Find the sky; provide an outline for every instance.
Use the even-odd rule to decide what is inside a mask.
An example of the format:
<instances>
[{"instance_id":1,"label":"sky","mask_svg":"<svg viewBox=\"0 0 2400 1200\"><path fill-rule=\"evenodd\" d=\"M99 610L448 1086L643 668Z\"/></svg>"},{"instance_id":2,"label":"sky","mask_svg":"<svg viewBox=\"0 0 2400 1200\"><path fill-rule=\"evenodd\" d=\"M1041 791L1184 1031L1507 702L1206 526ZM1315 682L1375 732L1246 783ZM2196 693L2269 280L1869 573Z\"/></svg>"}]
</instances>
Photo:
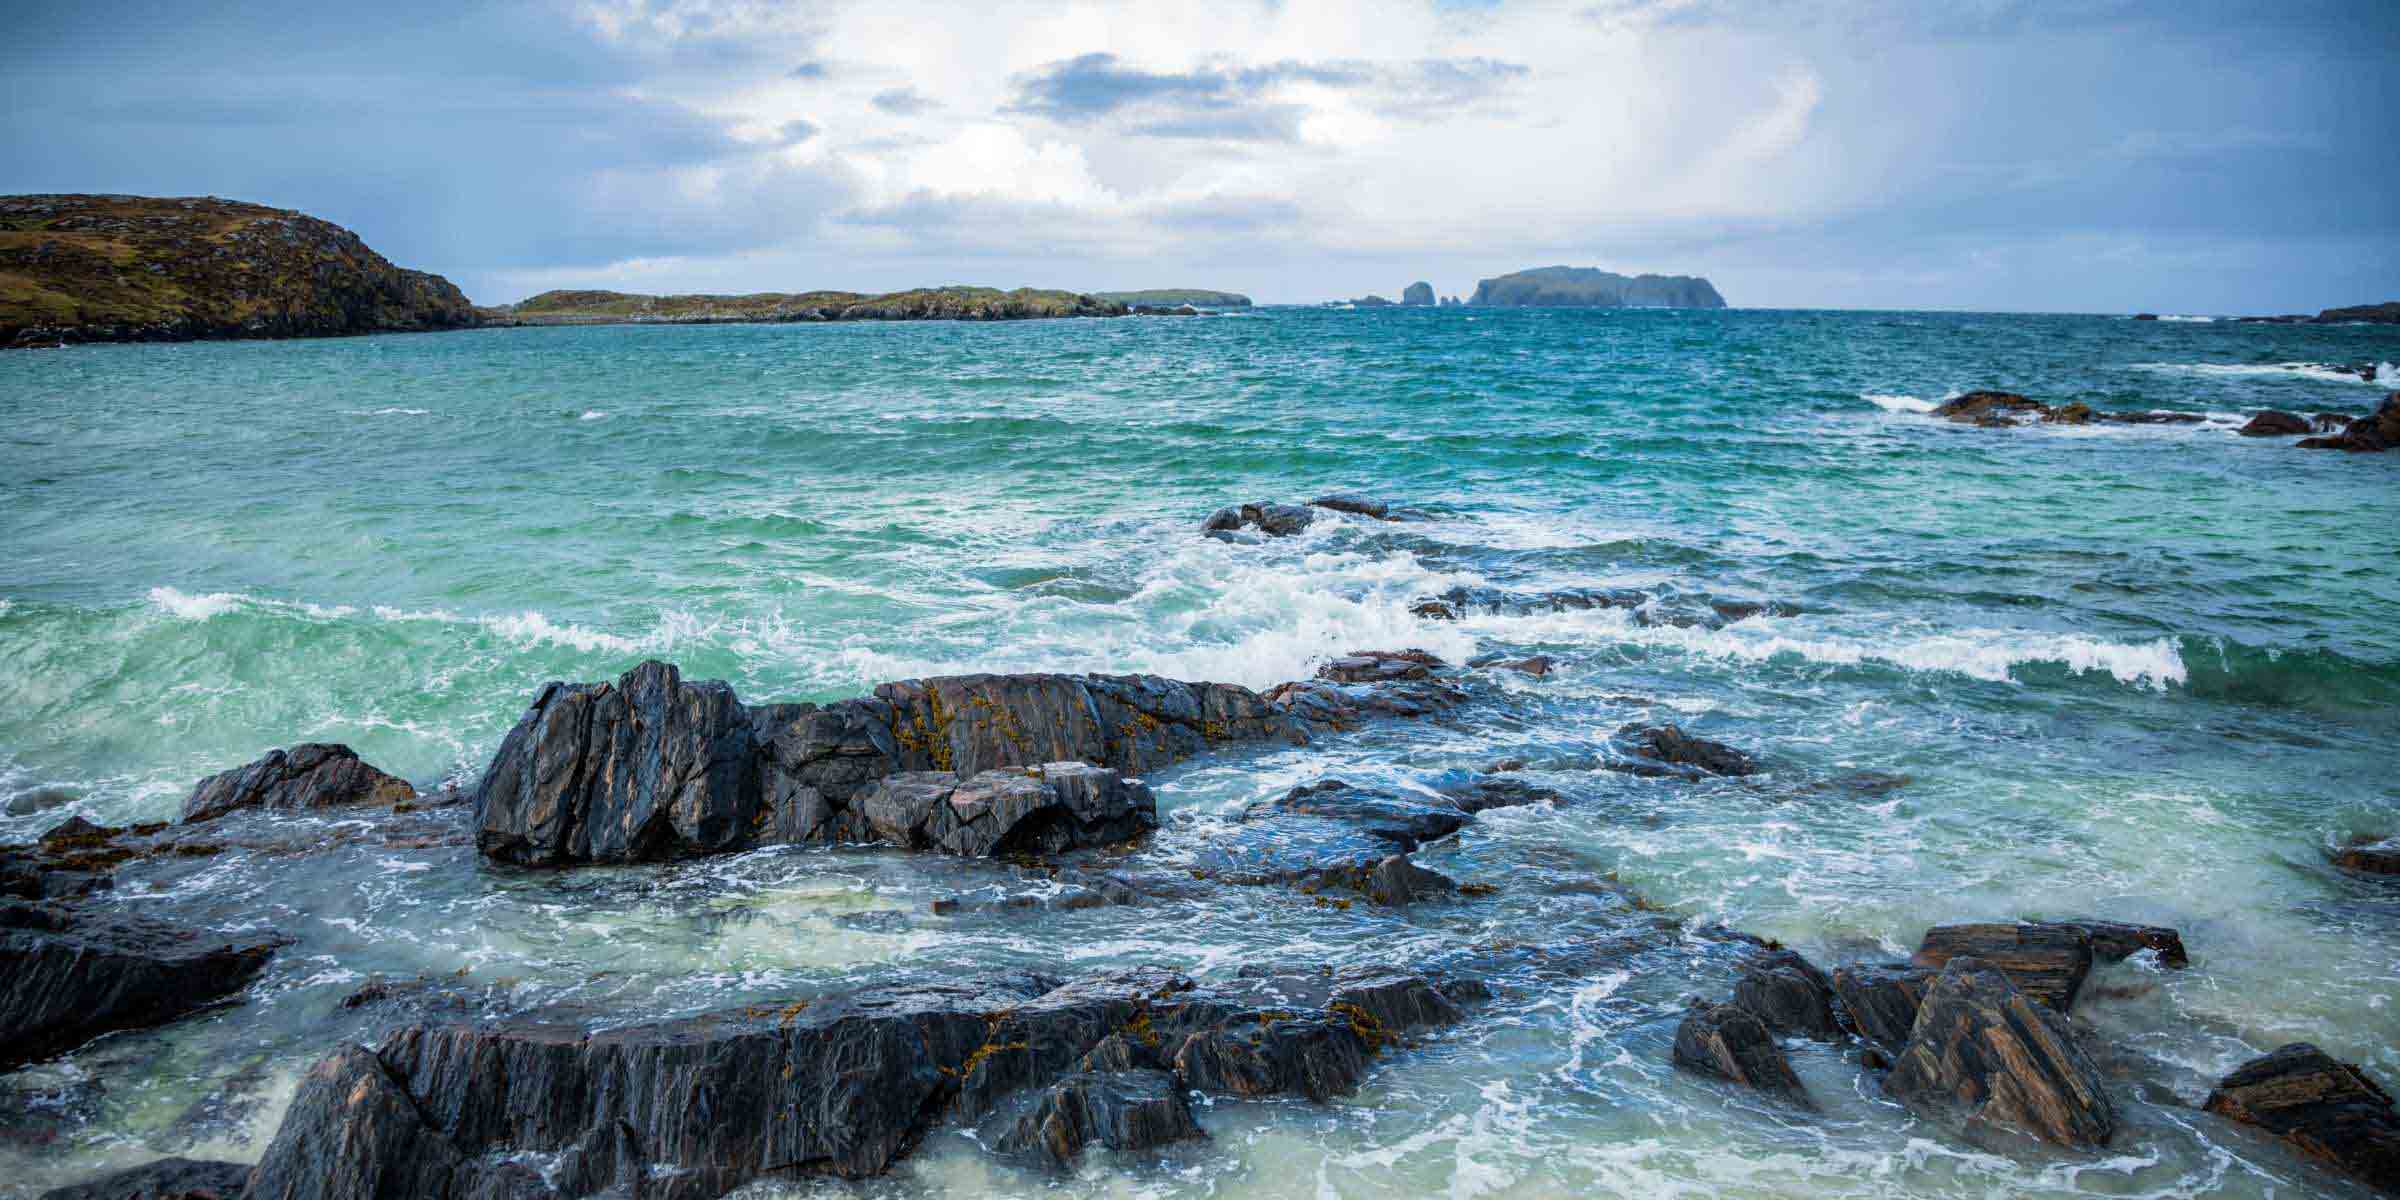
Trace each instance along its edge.
<instances>
[{"instance_id":1,"label":"sky","mask_svg":"<svg viewBox=\"0 0 2400 1200\"><path fill-rule=\"evenodd\" d=\"M1071 288L1212 287L1285 303L1398 292L1419 278L1449 296L1505 271L1555 264L1708 276L1735 306L2264 314L2400 298L2400 3L1975 0L1585 0L1556 4L1423 0L1164 3L668 0L77 3L1 0L11 10L0 52L0 191L215 195L298 209L349 227L397 263L443 273L485 304L570 285L646 292L882 290L947 283Z\"/></svg>"}]
</instances>

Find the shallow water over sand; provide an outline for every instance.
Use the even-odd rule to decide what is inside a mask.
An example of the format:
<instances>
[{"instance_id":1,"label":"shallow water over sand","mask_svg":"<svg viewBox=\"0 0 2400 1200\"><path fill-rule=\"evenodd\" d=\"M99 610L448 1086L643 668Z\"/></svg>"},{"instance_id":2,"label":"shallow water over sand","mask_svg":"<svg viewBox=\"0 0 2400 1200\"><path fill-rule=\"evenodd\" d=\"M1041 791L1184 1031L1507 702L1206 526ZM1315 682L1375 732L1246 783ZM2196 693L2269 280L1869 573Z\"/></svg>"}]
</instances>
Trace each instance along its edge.
<instances>
[{"instance_id":1,"label":"shallow water over sand","mask_svg":"<svg viewBox=\"0 0 2400 1200\"><path fill-rule=\"evenodd\" d=\"M1237 805L1322 777L1428 789L1516 756L1566 804L1494 811L1419 861L1499 894L1396 911L1332 909L1272 887L1082 911L934 915L930 902L990 883L1035 886L1020 869L861 850L776 850L672 866L531 873L484 867L464 845L390 846L344 815L231 819L322 826L331 848L302 856L244 851L129 867L112 902L225 929L271 927L296 938L237 1004L13 1076L0 1194L24 1193L165 1152L255 1158L305 1065L378 1019L338 1002L371 976L453 975L492 1012L577 1000L630 1020L999 967L1369 962L1496 943L1605 938L1632 919L1610 880L1678 917L1785 940L1824 964L1905 952L1934 921L2099 915L2181 928L2194 968L2119 967L2080 1012L2140 1062L2114 1085L2125 1128L2106 1154L2015 1157L1983 1150L1889 1103L1841 1048L1798 1044L1793 1062L1826 1111L1806 1117L1667 1067L1683 998L1726 991L1723 960L1673 938L1581 971L1518 969L1467 1023L1382 1058L1360 1095L1333 1103L1216 1101L1199 1114L1212 1140L1154 1157L1093 1156L1066 1180L1001 1165L949 1130L890 1178L825 1194L1364 1195L2351 1195L2357 1191L2190 1107L2230 1065L2298 1039L2400 1081L2400 891L2326 867L2325 845L2350 832L2400 833L2390 748L2400 733L2400 572L2387 531L2400 463L2234 436L2229 425L1977 430L1914 411L1979 385L2109 409L2366 411L2385 388L2324 367L2400 360L2400 332L2364 329L1923 314L1269 311L1227 318L1001 325L531 329L317 342L88 348L1 356L0 796L64 786L72 806L0 818L0 840L21 840L75 811L109 822L169 819L195 779L296 741L340 741L422 787L474 776L544 679L609 679L645 656L732 681L746 700L835 699L899 677L978 670L1142 671L1266 687L1357 647L1551 654L1558 674L1485 677L1455 716L1207 757L1155 775L1167 827L1129 862L1186 863ZM1706 628L1645 624L1623 609L1422 622L1409 603L1457 585L1526 591L1573 586L1782 601L1800 612ZM1766 775L1695 783L1590 770L1609 734L1628 721L1672 721L1760 756ZM1326 515L1299 538L1232 546L1196 535L1212 507L1344 489L1419 506L1431 520L1393 524Z\"/></svg>"}]
</instances>

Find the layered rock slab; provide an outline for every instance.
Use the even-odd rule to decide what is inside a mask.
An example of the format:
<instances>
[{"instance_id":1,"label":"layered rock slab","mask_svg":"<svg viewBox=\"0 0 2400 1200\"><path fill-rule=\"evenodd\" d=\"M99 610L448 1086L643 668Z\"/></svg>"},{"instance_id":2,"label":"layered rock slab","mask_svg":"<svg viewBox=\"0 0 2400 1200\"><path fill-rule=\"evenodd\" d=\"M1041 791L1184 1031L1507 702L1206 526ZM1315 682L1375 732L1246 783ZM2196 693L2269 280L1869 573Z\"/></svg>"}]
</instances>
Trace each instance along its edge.
<instances>
[{"instance_id":1,"label":"layered rock slab","mask_svg":"<svg viewBox=\"0 0 2400 1200\"><path fill-rule=\"evenodd\" d=\"M2290 1144L2301 1153L2332 1165L2389 1194L2400 1195L2400 1114L2391 1097L2354 1065L2341 1063L2309 1043L2292 1043L2242 1065L2223 1079L2203 1104L2207 1111L2263 1129Z\"/></svg>"},{"instance_id":2,"label":"layered rock slab","mask_svg":"<svg viewBox=\"0 0 2400 1200\"><path fill-rule=\"evenodd\" d=\"M163 1024L222 1000L244 987L286 940L269 934L227 938L147 918L37 903L0 900L0 1073L51 1057L104 1034Z\"/></svg>"},{"instance_id":3,"label":"layered rock slab","mask_svg":"<svg viewBox=\"0 0 2400 1200\"><path fill-rule=\"evenodd\" d=\"M1908 1042L1884 1084L1888 1092L1913 1109L1933 1114L1963 1115L1972 1126L1997 1127L2070 1147L2103 1147L2115 1136L2116 1114L2095 1067L2067 1033L2056 1012L2019 989L2002 969L1970 956L1953 957L1926 990Z\"/></svg>"}]
</instances>

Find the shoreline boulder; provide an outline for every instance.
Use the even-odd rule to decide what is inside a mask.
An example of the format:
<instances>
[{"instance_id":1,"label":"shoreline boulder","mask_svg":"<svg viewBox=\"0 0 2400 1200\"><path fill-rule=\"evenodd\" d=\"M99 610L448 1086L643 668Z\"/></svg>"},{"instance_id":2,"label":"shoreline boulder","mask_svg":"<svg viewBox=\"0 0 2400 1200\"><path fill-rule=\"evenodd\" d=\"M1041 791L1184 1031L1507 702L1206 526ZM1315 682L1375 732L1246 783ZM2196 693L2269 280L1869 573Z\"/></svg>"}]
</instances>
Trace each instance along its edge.
<instances>
[{"instance_id":1,"label":"shoreline boulder","mask_svg":"<svg viewBox=\"0 0 2400 1200\"><path fill-rule=\"evenodd\" d=\"M2263 410L2253 415L2247 423L2235 430L2238 435L2249 437L2290 436L2303 436L2313 432L2311 421L2296 414L2279 410Z\"/></svg>"},{"instance_id":2,"label":"shoreline boulder","mask_svg":"<svg viewBox=\"0 0 2400 1200\"><path fill-rule=\"evenodd\" d=\"M1749 1087L1813 1110L1815 1106L1769 1028L1758 1015L1736 1004L1692 1006L1678 1025L1670 1057L1677 1067Z\"/></svg>"},{"instance_id":3,"label":"shoreline boulder","mask_svg":"<svg viewBox=\"0 0 2400 1200\"><path fill-rule=\"evenodd\" d=\"M2341 1063L2309 1043L2292 1043L2242 1065L2223 1079L2204 1101L2204 1110L2269 1132L2305 1155L2328 1163L2387 1193L2400 1195L2400 1116L2391 1097L2354 1065Z\"/></svg>"},{"instance_id":4,"label":"shoreline boulder","mask_svg":"<svg viewBox=\"0 0 2400 1200\"><path fill-rule=\"evenodd\" d=\"M183 823L205 822L238 810L252 808L302 810L369 804L389 806L416 798L413 786L368 764L346 745L310 743L271 751L248 765L202 779L184 803L180 818Z\"/></svg>"},{"instance_id":5,"label":"shoreline boulder","mask_svg":"<svg viewBox=\"0 0 2400 1200\"><path fill-rule=\"evenodd\" d=\"M246 935L229 938L149 918L0 899L0 1073L67 1052L103 1034L162 1025L209 1006L243 989L287 939L272 935Z\"/></svg>"},{"instance_id":6,"label":"shoreline boulder","mask_svg":"<svg viewBox=\"0 0 2400 1200\"><path fill-rule=\"evenodd\" d=\"M2006 972L1973 956L1952 957L1927 989L1910 1036L1885 1084L1888 1093L1920 1112L1962 1111L1973 1125L2010 1129L2068 1147L2100 1147L2114 1138L2117 1117L2096 1069L2063 1029L2063 1018L2019 989Z\"/></svg>"}]
</instances>

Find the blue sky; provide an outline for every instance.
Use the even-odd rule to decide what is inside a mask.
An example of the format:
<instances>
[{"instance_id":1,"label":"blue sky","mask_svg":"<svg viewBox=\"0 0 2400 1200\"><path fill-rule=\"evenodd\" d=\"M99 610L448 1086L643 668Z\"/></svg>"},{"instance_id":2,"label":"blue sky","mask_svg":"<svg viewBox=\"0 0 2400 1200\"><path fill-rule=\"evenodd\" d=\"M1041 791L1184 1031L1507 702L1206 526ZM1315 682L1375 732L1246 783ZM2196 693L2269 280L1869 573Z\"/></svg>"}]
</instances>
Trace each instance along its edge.
<instances>
[{"instance_id":1,"label":"blue sky","mask_svg":"<svg viewBox=\"0 0 2400 1200\"><path fill-rule=\"evenodd\" d=\"M1279 302L1396 292L1418 277L1463 294L1481 277L1551 263L1708 275L1735 305L2278 313L2400 297L2399 4L1805 0L1584 0L1569 4L1356 2L1177 5L647 0L353 6L187 3L22 5L0 50L0 190L215 194L300 209L349 226L397 262L445 273L486 303L565 285L646 291L877 290L944 282L1071 287L1213 286Z\"/></svg>"}]
</instances>

